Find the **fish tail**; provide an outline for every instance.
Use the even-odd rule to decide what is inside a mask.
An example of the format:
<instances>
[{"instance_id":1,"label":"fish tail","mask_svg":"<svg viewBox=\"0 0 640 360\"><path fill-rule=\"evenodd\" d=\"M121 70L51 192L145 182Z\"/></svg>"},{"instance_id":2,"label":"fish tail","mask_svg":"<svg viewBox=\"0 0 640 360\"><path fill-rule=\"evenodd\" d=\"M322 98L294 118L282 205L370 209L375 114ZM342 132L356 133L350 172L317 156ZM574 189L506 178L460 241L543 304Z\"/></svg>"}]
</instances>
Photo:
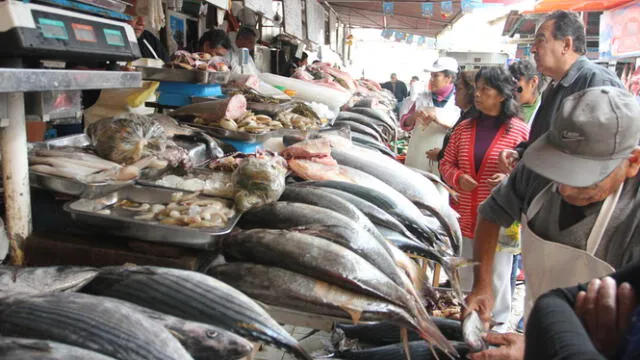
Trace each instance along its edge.
<instances>
[{"instance_id":1,"label":"fish tail","mask_svg":"<svg viewBox=\"0 0 640 360\"><path fill-rule=\"evenodd\" d=\"M402 341L403 347L406 357L407 360L411 360L411 355L408 338L408 332L406 328L401 328L400 330L400 334Z\"/></svg>"},{"instance_id":2,"label":"fish tail","mask_svg":"<svg viewBox=\"0 0 640 360\"><path fill-rule=\"evenodd\" d=\"M288 351L298 359L301 360L314 360L314 358L298 343L296 343L296 344L288 346Z\"/></svg>"}]
</instances>

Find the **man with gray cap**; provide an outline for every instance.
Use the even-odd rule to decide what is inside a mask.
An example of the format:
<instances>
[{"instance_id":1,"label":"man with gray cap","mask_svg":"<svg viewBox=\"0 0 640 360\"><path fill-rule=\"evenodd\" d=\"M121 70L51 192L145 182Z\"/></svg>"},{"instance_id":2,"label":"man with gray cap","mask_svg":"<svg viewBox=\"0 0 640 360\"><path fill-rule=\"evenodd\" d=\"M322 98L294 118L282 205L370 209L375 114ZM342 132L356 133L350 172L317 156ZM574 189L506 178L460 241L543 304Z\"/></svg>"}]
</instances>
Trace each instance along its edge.
<instances>
[{"instance_id":1,"label":"man with gray cap","mask_svg":"<svg viewBox=\"0 0 640 360\"><path fill-rule=\"evenodd\" d=\"M492 291L492 270L499 229L521 219L522 227L522 253L527 280L526 284L525 319L536 297L552 289L570 286L609 274L616 268L640 259L640 217L640 200L638 196L640 160L640 106L633 96L623 89L612 87L594 87L569 96L563 101L553 119L549 131L530 146L523 159L507 181L496 187L491 196L480 206L474 248L474 260L481 264L475 269L473 290L467 299L467 313L476 310L483 321L488 322L494 302ZM517 359L523 356L523 338L515 334L499 335L491 334L487 340L505 346L474 354L472 359Z\"/></svg>"}]
</instances>

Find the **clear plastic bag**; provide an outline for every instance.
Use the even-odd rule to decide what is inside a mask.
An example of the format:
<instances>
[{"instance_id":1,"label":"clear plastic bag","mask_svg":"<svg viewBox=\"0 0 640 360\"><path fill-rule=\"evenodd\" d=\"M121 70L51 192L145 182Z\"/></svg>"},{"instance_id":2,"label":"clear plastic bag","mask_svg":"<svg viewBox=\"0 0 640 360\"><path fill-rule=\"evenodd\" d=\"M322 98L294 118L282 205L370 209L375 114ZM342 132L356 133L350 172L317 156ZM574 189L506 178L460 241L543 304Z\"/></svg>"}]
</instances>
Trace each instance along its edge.
<instances>
[{"instance_id":1,"label":"clear plastic bag","mask_svg":"<svg viewBox=\"0 0 640 360\"><path fill-rule=\"evenodd\" d=\"M93 123L88 127L86 132L90 139L96 153L100 156L104 158L120 164L131 164L139 160L144 156L158 154L164 152L169 141L163 128L155 121L150 118L145 116L128 113L111 118L106 118Z\"/></svg>"},{"instance_id":2,"label":"clear plastic bag","mask_svg":"<svg viewBox=\"0 0 640 360\"><path fill-rule=\"evenodd\" d=\"M233 173L233 181L235 190L235 194L234 198L237 212L245 212L252 208L260 206L277 201L283 193L285 186L285 176L287 171L286 162L282 157L276 155L267 157L253 157L245 159Z\"/></svg>"}]
</instances>

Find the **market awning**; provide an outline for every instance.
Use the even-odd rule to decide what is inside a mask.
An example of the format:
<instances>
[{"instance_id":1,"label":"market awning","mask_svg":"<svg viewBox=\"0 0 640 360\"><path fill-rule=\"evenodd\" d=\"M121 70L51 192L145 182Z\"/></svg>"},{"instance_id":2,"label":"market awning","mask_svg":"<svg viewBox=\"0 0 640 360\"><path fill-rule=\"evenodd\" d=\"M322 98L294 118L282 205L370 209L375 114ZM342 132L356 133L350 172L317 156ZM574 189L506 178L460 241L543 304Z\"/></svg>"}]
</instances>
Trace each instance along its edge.
<instances>
[{"instance_id":1,"label":"market awning","mask_svg":"<svg viewBox=\"0 0 640 360\"><path fill-rule=\"evenodd\" d=\"M327 0L331 7L337 12L340 19L344 23L353 27L380 29L385 28L422 36L433 37L437 35L448 26L454 23L461 16L460 1L453 1L453 11L451 15L445 17L441 12L440 2L433 2L433 16L427 17L421 16L421 4L425 2L398 0L394 1L394 10L393 15L384 16L381 1L337 0Z\"/></svg>"},{"instance_id":2,"label":"market awning","mask_svg":"<svg viewBox=\"0 0 640 360\"><path fill-rule=\"evenodd\" d=\"M522 14L518 11L512 11L507 17L506 21L504 26L502 35L512 37L516 34L518 34L522 37L531 36L535 35L537 21L544 15L540 14Z\"/></svg>"},{"instance_id":3,"label":"market awning","mask_svg":"<svg viewBox=\"0 0 640 360\"><path fill-rule=\"evenodd\" d=\"M608 10L631 2L634 0L538 0L532 13L545 13L552 12L556 10L587 11L601 11Z\"/></svg>"}]
</instances>

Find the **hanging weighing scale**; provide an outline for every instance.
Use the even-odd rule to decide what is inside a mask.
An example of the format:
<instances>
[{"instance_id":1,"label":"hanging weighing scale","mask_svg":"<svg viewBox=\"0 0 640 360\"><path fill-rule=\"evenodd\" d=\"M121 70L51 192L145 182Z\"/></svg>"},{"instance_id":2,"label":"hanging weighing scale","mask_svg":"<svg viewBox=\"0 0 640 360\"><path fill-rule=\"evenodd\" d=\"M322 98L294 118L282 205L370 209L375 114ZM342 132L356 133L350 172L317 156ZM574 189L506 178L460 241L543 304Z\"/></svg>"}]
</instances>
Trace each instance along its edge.
<instances>
[{"instance_id":1,"label":"hanging weighing scale","mask_svg":"<svg viewBox=\"0 0 640 360\"><path fill-rule=\"evenodd\" d=\"M79 64L98 61L128 61L140 58L140 52L134 30L126 21L131 18L119 12L71 0L46 0L44 4L10 0L0 1L0 57L24 58L65 61L71 61Z\"/></svg>"}]
</instances>

